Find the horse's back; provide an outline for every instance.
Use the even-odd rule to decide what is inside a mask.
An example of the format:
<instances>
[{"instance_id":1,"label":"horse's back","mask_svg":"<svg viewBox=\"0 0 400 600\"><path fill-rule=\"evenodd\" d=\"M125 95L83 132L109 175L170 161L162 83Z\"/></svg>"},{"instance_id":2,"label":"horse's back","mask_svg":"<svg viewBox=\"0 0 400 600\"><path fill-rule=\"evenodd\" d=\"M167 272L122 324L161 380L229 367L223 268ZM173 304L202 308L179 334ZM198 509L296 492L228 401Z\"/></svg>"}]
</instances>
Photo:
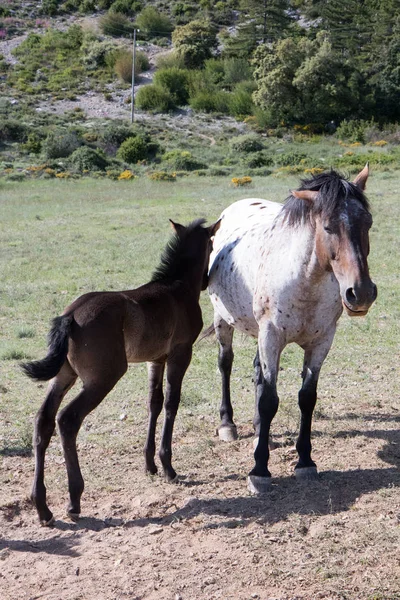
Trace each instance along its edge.
<instances>
[{"instance_id":1,"label":"horse's back","mask_svg":"<svg viewBox=\"0 0 400 600\"><path fill-rule=\"evenodd\" d=\"M261 254L268 231L282 208L281 204L256 198L249 198L234 203L225 209L221 215L221 226L214 238L213 251L210 258L209 281L209 289L210 297L215 309L225 321L250 335L256 336L258 327L253 315L253 296Z\"/></svg>"}]
</instances>

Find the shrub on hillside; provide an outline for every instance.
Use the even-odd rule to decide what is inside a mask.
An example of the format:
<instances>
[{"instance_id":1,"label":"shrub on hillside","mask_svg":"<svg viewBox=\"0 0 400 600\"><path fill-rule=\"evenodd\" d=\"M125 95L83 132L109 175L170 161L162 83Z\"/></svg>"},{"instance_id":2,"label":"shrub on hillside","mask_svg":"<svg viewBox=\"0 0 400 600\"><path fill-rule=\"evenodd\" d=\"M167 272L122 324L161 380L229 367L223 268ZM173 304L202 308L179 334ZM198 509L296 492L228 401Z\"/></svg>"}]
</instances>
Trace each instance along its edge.
<instances>
[{"instance_id":1,"label":"shrub on hillside","mask_svg":"<svg viewBox=\"0 0 400 600\"><path fill-rule=\"evenodd\" d=\"M251 169L255 169L267 166L273 166L274 162L273 157L269 156L262 152L255 152L257 153L252 153L246 162L247 166Z\"/></svg>"},{"instance_id":2,"label":"shrub on hillside","mask_svg":"<svg viewBox=\"0 0 400 600\"><path fill-rule=\"evenodd\" d=\"M208 166L194 158L191 153L187 151L174 150L163 154L162 160L170 164L171 168L175 171L193 171L201 169L207 169Z\"/></svg>"},{"instance_id":3,"label":"shrub on hillside","mask_svg":"<svg viewBox=\"0 0 400 600\"><path fill-rule=\"evenodd\" d=\"M238 136L231 140L230 144L231 148L235 151L247 153L254 152L258 152L263 149L263 145L260 139L255 135L244 135Z\"/></svg>"},{"instance_id":4,"label":"shrub on hillside","mask_svg":"<svg viewBox=\"0 0 400 600\"><path fill-rule=\"evenodd\" d=\"M134 2L131 0L118 0L111 2L109 8L111 12L122 13L126 15L132 16L137 12L141 10L142 6L140 2Z\"/></svg>"},{"instance_id":5,"label":"shrub on hillside","mask_svg":"<svg viewBox=\"0 0 400 600\"><path fill-rule=\"evenodd\" d=\"M236 117L240 117L247 116L252 114L254 110L254 103L252 99L252 92L253 82L250 82L251 85L247 85L247 82L242 82L237 85L235 89L231 94L229 100L229 110L230 114Z\"/></svg>"},{"instance_id":6,"label":"shrub on hillside","mask_svg":"<svg viewBox=\"0 0 400 600\"><path fill-rule=\"evenodd\" d=\"M100 18L99 23L100 30L106 35L117 37L121 37L129 35L133 32L133 25L126 16L120 13L109 12Z\"/></svg>"},{"instance_id":7,"label":"shrub on hillside","mask_svg":"<svg viewBox=\"0 0 400 600\"><path fill-rule=\"evenodd\" d=\"M42 147L43 152L46 159L61 158L70 156L83 143L79 135L73 131L59 131L51 131L43 142Z\"/></svg>"},{"instance_id":8,"label":"shrub on hillside","mask_svg":"<svg viewBox=\"0 0 400 600\"><path fill-rule=\"evenodd\" d=\"M18 142L22 142L26 140L28 133L28 128L24 124L17 120L13 119L9 119L5 120L0 120L0 141Z\"/></svg>"},{"instance_id":9,"label":"shrub on hillside","mask_svg":"<svg viewBox=\"0 0 400 600\"><path fill-rule=\"evenodd\" d=\"M136 134L127 126L123 125L116 125L112 123L104 130L101 137L104 143L108 145L119 146L127 139L130 137L135 137Z\"/></svg>"},{"instance_id":10,"label":"shrub on hillside","mask_svg":"<svg viewBox=\"0 0 400 600\"><path fill-rule=\"evenodd\" d=\"M172 39L176 53L184 59L185 66L189 68L200 68L208 58L211 58L213 50L217 47L216 28L211 22L207 22L196 20L184 25L176 28L172 35Z\"/></svg>"},{"instance_id":11,"label":"shrub on hillside","mask_svg":"<svg viewBox=\"0 0 400 600\"><path fill-rule=\"evenodd\" d=\"M147 6L141 11L136 20L136 26L140 29L140 33L145 35L147 37L164 37L173 30L173 25L167 16L159 12L153 6Z\"/></svg>"},{"instance_id":12,"label":"shrub on hillside","mask_svg":"<svg viewBox=\"0 0 400 600\"><path fill-rule=\"evenodd\" d=\"M194 110L210 113L214 112L219 113L223 113L225 114L229 112L229 93L221 90L201 90L191 97L189 103Z\"/></svg>"},{"instance_id":13,"label":"shrub on hillside","mask_svg":"<svg viewBox=\"0 0 400 600\"><path fill-rule=\"evenodd\" d=\"M107 59L108 64L114 63L113 66L116 74L121 80L127 83L132 83L132 72L133 52L126 50L118 50L113 53L113 56ZM135 82L138 76L144 71L149 69L149 61L147 55L144 53L139 51L135 53Z\"/></svg>"},{"instance_id":14,"label":"shrub on hillside","mask_svg":"<svg viewBox=\"0 0 400 600\"><path fill-rule=\"evenodd\" d=\"M69 158L69 164L76 170L80 172L89 171L104 170L108 164L105 156L103 152L86 146L82 146L74 151Z\"/></svg>"},{"instance_id":15,"label":"shrub on hillside","mask_svg":"<svg viewBox=\"0 0 400 600\"><path fill-rule=\"evenodd\" d=\"M188 72L186 70L172 67L172 68L163 69L159 70L155 73L153 81L155 85L167 90L171 95L174 102L178 105L182 105L187 104L189 96Z\"/></svg>"},{"instance_id":16,"label":"shrub on hillside","mask_svg":"<svg viewBox=\"0 0 400 600\"><path fill-rule=\"evenodd\" d=\"M142 137L138 136L134 137L131 137L125 140L121 145L117 153L117 158L131 164L135 164L139 161L146 159L148 154L148 150L146 142Z\"/></svg>"},{"instance_id":17,"label":"shrub on hillside","mask_svg":"<svg viewBox=\"0 0 400 600\"><path fill-rule=\"evenodd\" d=\"M136 106L140 109L151 112L160 113L165 113L175 109L175 104L169 91L153 84L149 84L140 88L135 98Z\"/></svg>"}]
</instances>

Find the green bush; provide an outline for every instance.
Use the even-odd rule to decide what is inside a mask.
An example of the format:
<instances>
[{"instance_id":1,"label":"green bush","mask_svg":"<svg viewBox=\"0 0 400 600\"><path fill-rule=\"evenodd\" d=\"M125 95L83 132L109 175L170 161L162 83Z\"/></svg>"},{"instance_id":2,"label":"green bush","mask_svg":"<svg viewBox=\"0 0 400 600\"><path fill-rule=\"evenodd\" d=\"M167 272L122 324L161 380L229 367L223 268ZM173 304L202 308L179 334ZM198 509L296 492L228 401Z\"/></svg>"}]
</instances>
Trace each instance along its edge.
<instances>
[{"instance_id":1,"label":"green bush","mask_svg":"<svg viewBox=\"0 0 400 600\"><path fill-rule=\"evenodd\" d=\"M188 74L186 70L172 67L172 68L158 70L155 74L153 79L154 85L158 86L168 91L172 97L175 104L180 105L187 104L189 96Z\"/></svg>"},{"instance_id":2,"label":"green bush","mask_svg":"<svg viewBox=\"0 0 400 600\"><path fill-rule=\"evenodd\" d=\"M107 145L119 146L126 140L131 137L135 137L136 134L128 127L124 125L116 125L112 123L104 130L102 134L102 138L103 142Z\"/></svg>"},{"instance_id":3,"label":"green bush","mask_svg":"<svg viewBox=\"0 0 400 600\"><path fill-rule=\"evenodd\" d=\"M49 16L53 16L57 14L58 8L58 0L42 0L41 4L41 8L40 12L45 15Z\"/></svg>"},{"instance_id":4,"label":"green bush","mask_svg":"<svg viewBox=\"0 0 400 600\"><path fill-rule=\"evenodd\" d=\"M153 84L149 84L140 88L135 98L136 106L140 109L151 112L160 113L165 113L175 109L175 104L171 94L166 90Z\"/></svg>"},{"instance_id":5,"label":"green bush","mask_svg":"<svg viewBox=\"0 0 400 600\"><path fill-rule=\"evenodd\" d=\"M259 137L255 135L250 134L248 135L244 135L238 136L230 141L230 145L233 151L248 153L253 152L258 152L263 149L263 145Z\"/></svg>"},{"instance_id":6,"label":"green bush","mask_svg":"<svg viewBox=\"0 0 400 600\"><path fill-rule=\"evenodd\" d=\"M121 145L117 153L117 158L131 164L135 164L139 161L143 160L147 158L148 152L146 141L140 136L132 137L125 140Z\"/></svg>"},{"instance_id":7,"label":"green bush","mask_svg":"<svg viewBox=\"0 0 400 600\"><path fill-rule=\"evenodd\" d=\"M157 57L156 62L157 67L159 70L173 68L184 69L185 65L184 60L182 56L173 51L173 52Z\"/></svg>"},{"instance_id":8,"label":"green bush","mask_svg":"<svg viewBox=\"0 0 400 600\"><path fill-rule=\"evenodd\" d=\"M340 124L336 131L336 134L339 139L344 139L351 142L359 142L364 144L366 141L366 132L374 125L373 121L360 120L354 119L356 120L343 120Z\"/></svg>"},{"instance_id":9,"label":"green bush","mask_svg":"<svg viewBox=\"0 0 400 600\"><path fill-rule=\"evenodd\" d=\"M293 166L297 165L308 158L306 154L298 152L287 152L289 153L284 153L276 156L276 161L279 165L284 166Z\"/></svg>"},{"instance_id":10,"label":"green bush","mask_svg":"<svg viewBox=\"0 0 400 600\"><path fill-rule=\"evenodd\" d=\"M233 116L238 117L247 116L252 114L254 110L254 103L252 99L252 93L254 89L253 82L250 82L250 86L247 82L242 82L237 85L235 89L230 96L229 101L229 111Z\"/></svg>"},{"instance_id":11,"label":"green bush","mask_svg":"<svg viewBox=\"0 0 400 600\"><path fill-rule=\"evenodd\" d=\"M258 152L251 155L246 162L247 166L252 169L256 169L261 167L270 166L274 166L274 161L272 157L267 155L262 152Z\"/></svg>"},{"instance_id":12,"label":"green bush","mask_svg":"<svg viewBox=\"0 0 400 600\"><path fill-rule=\"evenodd\" d=\"M23 150L29 153L36 154L40 154L40 153L42 149L42 141L40 137L34 132L30 132L28 136L27 140L23 145Z\"/></svg>"},{"instance_id":13,"label":"green bush","mask_svg":"<svg viewBox=\"0 0 400 600\"><path fill-rule=\"evenodd\" d=\"M73 131L59 131L51 131L43 142L42 147L43 152L46 159L61 158L70 156L75 150L81 146L83 142L78 134Z\"/></svg>"},{"instance_id":14,"label":"green bush","mask_svg":"<svg viewBox=\"0 0 400 600\"><path fill-rule=\"evenodd\" d=\"M120 13L109 12L102 16L99 21L99 25L100 29L105 35L109 35L115 37L121 37L129 35L133 32L133 25L126 16Z\"/></svg>"},{"instance_id":15,"label":"green bush","mask_svg":"<svg viewBox=\"0 0 400 600\"><path fill-rule=\"evenodd\" d=\"M69 163L71 167L80 172L89 171L104 170L108 164L104 153L100 151L86 146L82 146L74 151L69 158Z\"/></svg>"},{"instance_id":16,"label":"green bush","mask_svg":"<svg viewBox=\"0 0 400 600\"><path fill-rule=\"evenodd\" d=\"M133 4L137 4L132 2L132 0L117 0L113 2L112 3L109 8L110 12L121 13L125 14L126 15L132 15L136 12L133 7Z\"/></svg>"},{"instance_id":17,"label":"green bush","mask_svg":"<svg viewBox=\"0 0 400 600\"><path fill-rule=\"evenodd\" d=\"M174 150L163 154L162 160L169 163L171 168L175 171L193 171L201 169L207 169L208 167L203 163L194 158L191 153L187 151Z\"/></svg>"},{"instance_id":18,"label":"green bush","mask_svg":"<svg viewBox=\"0 0 400 600\"><path fill-rule=\"evenodd\" d=\"M242 81L251 79L252 73L248 60L243 58L228 58L223 61L224 76L223 81L225 85L232 86Z\"/></svg>"},{"instance_id":19,"label":"green bush","mask_svg":"<svg viewBox=\"0 0 400 600\"><path fill-rule=\"evenodd\" d=\"M136 26L140 29L140 33L145 35L147 37L163 37L173 30L173 25L167 16L158 12L153 6L148 6L141 11L136 20Z\"/></svg>"},{"instance_id":20,"label":"green bush","mask_svg":"<svg viewBox=\"0 0 400 600\"><path fill-rule=\"evenodd\" d=\"M28 128L24 124L17 120L13 119L9 119L5 120L0 120L0 141L19 142L24 142L27 138L28 132Z\"/></svg>"},{"instance_id":21,"label":"green bush","mask_svg":"<svg viewBox=\"0 0 400 600\"><path fill-rule=\"evenodd\" d=\"M229 93L219 90L205 90L207 89L198 91L193 97L190 98L189 105L195 110L210 113L214 112L219 113L229 113Z\"/></svg>"}]
</instances>

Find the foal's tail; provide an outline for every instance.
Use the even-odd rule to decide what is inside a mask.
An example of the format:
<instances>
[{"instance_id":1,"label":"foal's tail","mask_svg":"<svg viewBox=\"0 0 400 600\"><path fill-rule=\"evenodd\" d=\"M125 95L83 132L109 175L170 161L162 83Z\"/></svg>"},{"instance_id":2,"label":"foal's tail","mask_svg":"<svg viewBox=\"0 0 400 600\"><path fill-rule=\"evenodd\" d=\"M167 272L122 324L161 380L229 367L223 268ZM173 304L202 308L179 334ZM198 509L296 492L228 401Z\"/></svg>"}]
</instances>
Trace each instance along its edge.
<instances>
[{"instance_id":1,"label":"foal's tail","mask_svg":"<svg viewBox=\"0 0 400 600\"><path fill-rule=\"evenodd\" d=\"M196 342L197 343L201 342L203 339L208 338L215 334L215 329L214 324L212 324L200 333L200 335Z\"/></svg>"},{"instance_id":2,"label":"foal's tail","mask_svg":"<svg viewBox=\"0 0 400 600\"><path fill-rule=\"evenodd\" d=\"M39 381L46 381L51 379L57 375L65 361L68 351L68 342L73 318L73 314L57 317L53 320L51 329L48 335L48 352L46 357L41 360L22 363L21 367L28 376Z\"/></svg>"}]
</instances>

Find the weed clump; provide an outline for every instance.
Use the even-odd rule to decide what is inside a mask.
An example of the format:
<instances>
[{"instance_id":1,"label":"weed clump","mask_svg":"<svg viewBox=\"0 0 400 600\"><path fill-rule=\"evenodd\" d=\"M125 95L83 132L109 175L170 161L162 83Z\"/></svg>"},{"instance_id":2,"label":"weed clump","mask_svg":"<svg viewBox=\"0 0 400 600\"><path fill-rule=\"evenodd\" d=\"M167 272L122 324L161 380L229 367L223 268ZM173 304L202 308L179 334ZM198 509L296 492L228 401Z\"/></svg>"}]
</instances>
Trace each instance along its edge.
<instances>
[{"instance_id":1,"label":"weed clump","mask_svg":"<svg viewBox=\"0 0 400 600\"><path fill-rule=\"evenodd\" d=\"M100 170L102 171L107 167L108 162L103 152L86 146L82 146L74 151L69 158L70 165L79 172Z\"/></svg>"}]
</instances>

